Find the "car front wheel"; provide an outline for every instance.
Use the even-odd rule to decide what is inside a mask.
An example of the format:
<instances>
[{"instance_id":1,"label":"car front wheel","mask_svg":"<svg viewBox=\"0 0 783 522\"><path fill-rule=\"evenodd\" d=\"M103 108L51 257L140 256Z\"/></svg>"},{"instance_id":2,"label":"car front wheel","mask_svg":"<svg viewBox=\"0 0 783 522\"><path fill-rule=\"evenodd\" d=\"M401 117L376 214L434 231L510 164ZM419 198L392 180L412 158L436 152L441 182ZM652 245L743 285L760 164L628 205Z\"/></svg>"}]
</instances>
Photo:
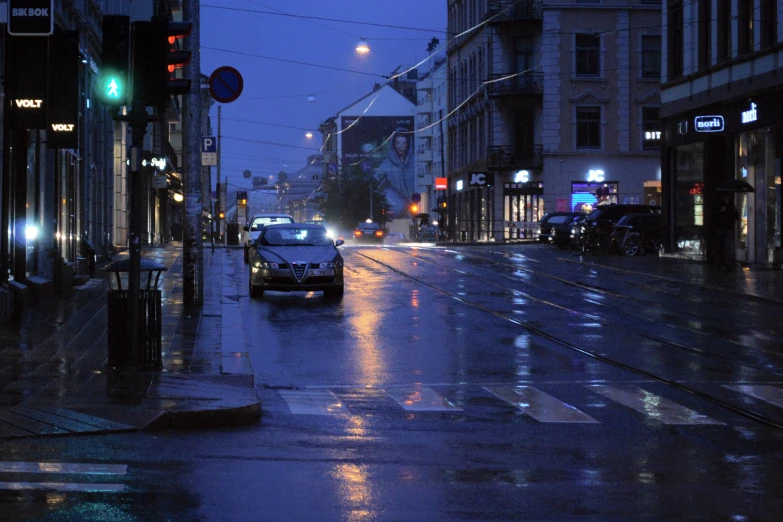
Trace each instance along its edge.
<instances>
[{"instance_id":1,"label":"car front wheel","mask_svg":"<svg viewBox=\"0 0 783 522\"><path fill-rule=\"evenodd\" d=\"M324 298L331 301L339 301L343 299L344 293L344 286L339 286L341 287L331 288L324 290Z\"/></svg>"},{"instance_id":2,"label":"car front wheel","mask_svg":"<svg viewBox=\"0 0 783 522\"><path fill-rule=\"evenodd\" d=\"M249 283L249 294L251 298L258 298L263 297L263 289L256 285L252 285L252 279Z\"/></svg>"}]
</instances>

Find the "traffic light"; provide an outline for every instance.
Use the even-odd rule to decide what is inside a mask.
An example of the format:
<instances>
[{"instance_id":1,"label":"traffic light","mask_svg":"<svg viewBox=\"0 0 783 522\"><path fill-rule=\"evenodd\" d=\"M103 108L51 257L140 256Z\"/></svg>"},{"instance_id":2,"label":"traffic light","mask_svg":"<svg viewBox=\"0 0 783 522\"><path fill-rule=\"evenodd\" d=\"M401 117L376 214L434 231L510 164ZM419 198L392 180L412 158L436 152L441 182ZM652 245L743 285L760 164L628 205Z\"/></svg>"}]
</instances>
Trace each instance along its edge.
<instances>
[{"instance_id":1,"label":"traffic light","mask_svg":"<svg viewBox=\"0 0 783 522\"><path fill-rule=\"evenodd\" d=\"M103 16L102 32L101 68L98 80L98 96L104 104L115 106L128 105L129 99L130 27L130 16L114 15Z\"/></svg>"},{"instance_id":2,"label":"traffic light","mask_svg":"<svg viewBox=\"0 0 783 522\"><path fill-rule=\"evenodd\" d=\"M438 197L437 201L438 205L438 209L441 211L446 211L447 209L447 202L446 198L441 196L442 197Z\"/></svg>"},{"instance_id":3,"label":"traffic light","mask_svg":"<svg viewBox=\"0 0 783 522\"><path fill-rule=\"evenodd\" d=\"M161 107L166 105L170 96L187 93L190 89L190 80L174 77L174 72L190 62L192 52L173 48L177 41L189 35L192 27L192 22L174 22L165 17L155 16L151 21L133 22L132 27L133 54L132 65L133 97L142 101L146 106Z\"/></svg>"}]
</instances>

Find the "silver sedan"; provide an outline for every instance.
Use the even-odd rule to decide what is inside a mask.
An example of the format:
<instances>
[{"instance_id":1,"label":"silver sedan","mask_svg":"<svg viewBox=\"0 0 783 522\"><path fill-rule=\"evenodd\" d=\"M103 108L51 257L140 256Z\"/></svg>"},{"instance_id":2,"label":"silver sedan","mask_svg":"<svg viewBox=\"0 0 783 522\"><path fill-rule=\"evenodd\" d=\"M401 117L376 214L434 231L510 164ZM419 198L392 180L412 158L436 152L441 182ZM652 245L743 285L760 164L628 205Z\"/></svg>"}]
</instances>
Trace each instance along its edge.
<instances>
[{"instance_id":1,"label":"silver sedan","mask_svg":"<svg viewBox=\"0 0 783 522\"><path fill-rule=\"evenodd\" d=\"M345 242L340 239L334 241L328 237L325 229L319 225L303 224L281 224L265 226L249 256L250 270L249 287L250 297L262 297L266 290L281 291L323 291L326 299L341 300L344 294L343 259L337 248Z\"/></svg>"}]
</instances>

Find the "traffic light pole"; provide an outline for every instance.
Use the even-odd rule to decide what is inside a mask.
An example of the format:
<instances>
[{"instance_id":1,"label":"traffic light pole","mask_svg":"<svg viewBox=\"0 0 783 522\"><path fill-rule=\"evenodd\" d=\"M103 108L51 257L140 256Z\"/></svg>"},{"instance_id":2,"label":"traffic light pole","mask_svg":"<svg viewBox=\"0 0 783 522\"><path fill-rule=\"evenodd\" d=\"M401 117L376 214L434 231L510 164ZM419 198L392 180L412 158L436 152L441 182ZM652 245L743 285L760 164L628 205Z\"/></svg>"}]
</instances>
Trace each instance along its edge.
<instances>
[{"instance_id":1,"label":"traffic light pole","mask_svg":"<svg viewBox=\"0 0 783 522\"><path fill-rule=\"evenodd\" d=\"M139 100L134 100L128 120L131 127L130 176L130 205L129 242L130 268L128 276L128 330L128 340L130 364L130 368L137 368L141 358L139 342L139 311L140 277L142 205L142 185L141 180L143 143L147 124L147 115L143 102Z\"/></svg>"}]
</instances>

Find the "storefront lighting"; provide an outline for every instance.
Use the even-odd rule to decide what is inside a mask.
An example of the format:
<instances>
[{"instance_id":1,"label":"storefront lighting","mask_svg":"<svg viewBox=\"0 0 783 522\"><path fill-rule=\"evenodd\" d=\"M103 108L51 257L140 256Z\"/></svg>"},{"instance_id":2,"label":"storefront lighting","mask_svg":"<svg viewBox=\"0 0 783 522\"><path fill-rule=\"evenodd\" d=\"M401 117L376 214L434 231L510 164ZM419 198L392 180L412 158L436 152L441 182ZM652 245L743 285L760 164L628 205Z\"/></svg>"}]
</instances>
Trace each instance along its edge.
<instances>
[{"instance_id":1,"label":"storefront lighting","mask_svg":"<svg viewBox=\"0 0 783 522\"><path fill-rule=\"evenodd\" d=\"M28 241L32 241L36 240L38 233L38 229L36 226L32 225L28 225L25 230L25 236Z\"/></svg>"},{"instance_id":2,"label":"storefront lighting","mask_svg":"<svg viewBox=\"0 0 783 522\"><path fill-rule=\"evenodd\" d=\"M463 180L457 180L456 183L456 190L459 191L463 190L464 183Z\"/></svg>"}]
</instances>

